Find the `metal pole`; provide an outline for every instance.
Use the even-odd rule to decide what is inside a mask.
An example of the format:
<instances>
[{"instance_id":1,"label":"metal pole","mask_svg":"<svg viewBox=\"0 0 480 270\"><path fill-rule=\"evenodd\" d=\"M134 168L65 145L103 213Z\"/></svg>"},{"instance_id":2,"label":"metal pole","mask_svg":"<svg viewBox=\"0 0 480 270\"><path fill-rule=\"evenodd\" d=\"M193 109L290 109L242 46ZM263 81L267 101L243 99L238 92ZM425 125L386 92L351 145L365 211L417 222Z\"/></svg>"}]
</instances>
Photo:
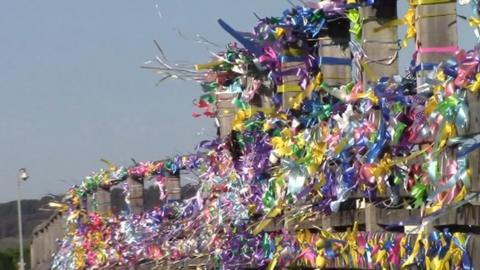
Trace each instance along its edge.
<instances>
[{"instance_id":1,"label":"metal pole","mask_svg":"<svg viewBox=\"0 0 480 270\"><path fill-rule=\"evenodd\" d=\"M18 219L19 237L20 255L19 268L20 270L24 270L25 262L24 264L23 244L23 231L22 226L21 199L21 195L20 188L21 178L17 179L17 207Z\"/></svg>"}]
</instances>

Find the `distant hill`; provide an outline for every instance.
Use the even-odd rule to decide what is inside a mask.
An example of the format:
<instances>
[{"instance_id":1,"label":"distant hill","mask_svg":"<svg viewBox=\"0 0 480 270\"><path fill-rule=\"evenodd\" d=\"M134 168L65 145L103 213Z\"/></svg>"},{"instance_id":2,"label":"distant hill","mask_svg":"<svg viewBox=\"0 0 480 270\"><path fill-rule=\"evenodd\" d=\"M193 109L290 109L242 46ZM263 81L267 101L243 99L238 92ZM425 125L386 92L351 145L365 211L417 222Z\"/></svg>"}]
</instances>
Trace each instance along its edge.
<instances>
[{"instance_id":1,"label":"distant hill","mask_svg":"<svg viewBox=\"0 0 480 270\"><path fill-rule=\"evenodd\" d=\"M53 211L47 209L48 202L57 199L50 197L44 197L39 200L22 200L22 217L23 233L26 245L30 242L31 235L33 228L51 215ZM15 201L0 204L0 251L9 248L17 247L18 243L17 241L18 233L17 208L17 202Z\"/></svg>"},{"instance_id":2,"label":"distant hill","mask_svg":"<svg viewBox=\"0 0 480 270\"><path fill-rule=\"evenodd\" d=\"M22 200L22 209L23 231L24 243L28 246L30 242L33 229L44 220L48 218L54 211L48 209L48 203L53 200L61 200L61 197L52 197L44 197L39 200ZM16 200L9 202L0 204L0 251L10 248L17 248L18 244L18 237L17 204ZM153 185L145 189L144 198L145 209L148 210L161 205L159 198L159 192ZM128 209L124 199L124 195L122 190L117 188L112 190L111 195L112 209L114 213L118 213L123 210ZM190 184L181 187L182 198L189 198L194 196L198 186Z\"/></svg>"}]
</instances>

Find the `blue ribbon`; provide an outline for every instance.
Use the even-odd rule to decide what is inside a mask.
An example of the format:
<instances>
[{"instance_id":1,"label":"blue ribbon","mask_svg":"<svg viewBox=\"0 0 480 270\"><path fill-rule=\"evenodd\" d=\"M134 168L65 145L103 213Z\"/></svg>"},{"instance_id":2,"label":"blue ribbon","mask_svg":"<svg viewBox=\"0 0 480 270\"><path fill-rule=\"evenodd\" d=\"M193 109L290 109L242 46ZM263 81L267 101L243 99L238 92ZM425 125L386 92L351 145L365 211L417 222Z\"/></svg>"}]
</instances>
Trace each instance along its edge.
<instances>
[{"instance_id":1,"label":"blue ribbon","mask_svg":"<svg viewBox=\"0 0 480 270\"><path fill-rule=\"evenodd\" d=\"M263 51L260 46L256 43L248 39L243 36L224 21L222 19L218 19L217 21L221 27L233 37L249 51L257 57L259 57L263 55Z\"/></svg>"},{"instance_id":2,"label":"blue ribbon","mask_svg":"<svg viewBox=\"0 0 480 270\"><path fill-rule=\"evenodd\" d=\"M314 64L319 66L324 65L351 65L352 61L350 58L327 57L326 57L322 56L323 57L314 58L313 60ZM307 59L303 56L296 57L292 56L281 56L279 60L283 63L288 62L302 62L306 60Z\"/></svg>"}]
</instances>

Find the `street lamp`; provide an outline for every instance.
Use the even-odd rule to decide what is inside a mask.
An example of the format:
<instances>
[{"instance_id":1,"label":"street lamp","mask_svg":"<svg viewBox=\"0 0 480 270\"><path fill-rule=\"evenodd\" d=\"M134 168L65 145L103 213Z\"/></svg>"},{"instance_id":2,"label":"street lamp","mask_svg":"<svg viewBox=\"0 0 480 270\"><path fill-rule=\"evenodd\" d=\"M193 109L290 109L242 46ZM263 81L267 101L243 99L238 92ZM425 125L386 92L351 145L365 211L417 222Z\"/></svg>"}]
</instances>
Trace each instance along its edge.
<instances>
[{"instance_id":1,"label":"street lamp","mask_svg":"<svg viewBox=\"0 0 480 270\"><path fill-rule=\"evenodd\" d=\"M19 237L20 255L19 268L20 270L24 270L25 266L23 250L23 236L22 221L21 204L21 200L20 185L22 181L26 181L29 177L29 176L25 168L21 168L19 171L19 177L17 181L17 203L18 223Z\"/></svg>"}]
</instances>

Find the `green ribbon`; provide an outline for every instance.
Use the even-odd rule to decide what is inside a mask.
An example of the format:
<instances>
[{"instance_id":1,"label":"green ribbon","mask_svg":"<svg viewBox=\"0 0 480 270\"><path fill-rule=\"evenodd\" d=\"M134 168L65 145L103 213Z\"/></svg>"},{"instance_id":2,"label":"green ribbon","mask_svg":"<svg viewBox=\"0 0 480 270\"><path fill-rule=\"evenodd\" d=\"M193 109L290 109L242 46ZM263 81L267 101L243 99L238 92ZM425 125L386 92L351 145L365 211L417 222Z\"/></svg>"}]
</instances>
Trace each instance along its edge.
<instances>
[{"instance_id":1,"label":"green ribbon","mask_svg":"<svg viewBox=\"0 0 480 270\"><path fill-rule=\"evenodd\" d=\"M404 131L407 126L407 125L402 122L398 122L394 129L393 142L394 144L398 144L400 140L401 136L402 136Z\"/></svg>"},{"instance_id":2,"label":"green ribbon","mask_svg":"<svg viewBox=\"0 0 480 270\"><path fill-rule=\"evenodd\" d=\"M413 188L411 194L413 196L415 200L414 202L414 206L415 208L419 208L423 203L426 197L427 193L427 188L424 184L420 183L417 183Z\"/></svg>"},{"instance_id":3,"label":"green ribbon","mask_svg":"<svg viewBox=\"0 0 480 270\"><path fill-rule=\"evenodd\" d=\"M356 9L352 9L345 12L346 17L351 21L351 26L349 31L354 35L355 40L359 40L361 39L362 31L362 19L358 10Z\"/></svg>"}]
</instances>

